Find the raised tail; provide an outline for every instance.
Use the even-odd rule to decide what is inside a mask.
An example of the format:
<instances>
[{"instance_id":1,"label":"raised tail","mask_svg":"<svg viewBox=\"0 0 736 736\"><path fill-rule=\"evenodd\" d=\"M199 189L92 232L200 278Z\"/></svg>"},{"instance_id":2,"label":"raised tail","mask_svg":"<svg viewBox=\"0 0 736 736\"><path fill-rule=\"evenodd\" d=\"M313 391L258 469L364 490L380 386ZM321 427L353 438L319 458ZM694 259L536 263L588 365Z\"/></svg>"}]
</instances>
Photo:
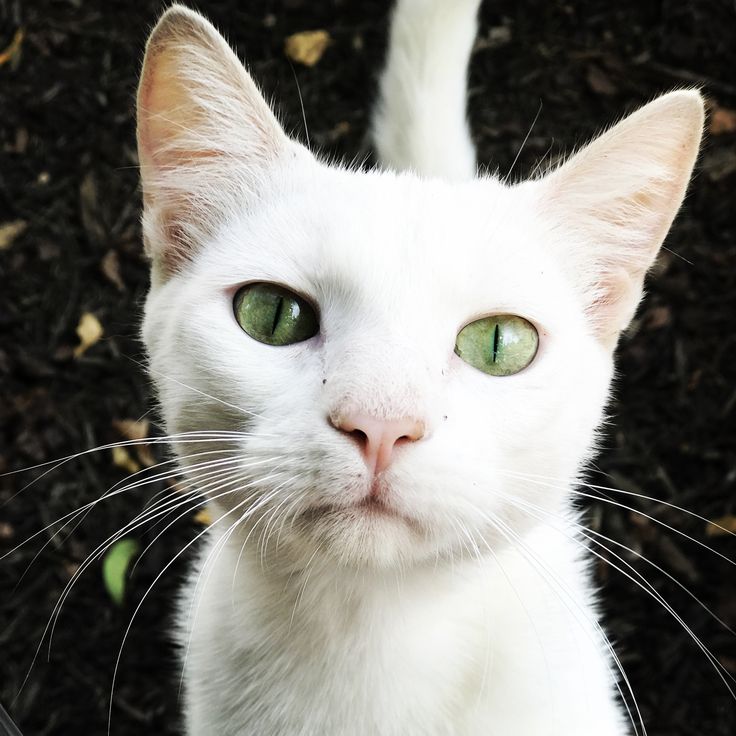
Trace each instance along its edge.
<instances>
[{"instance_id":1,"label":"raised tail","mask_svg":"<svg viewBox=\"0 0 736 736\"><path fill-rule=\"evenodd\" d=\"M381 165L394 170L410 170L425 176L459 180L471 179L476 173L475 150L470 136L466 114L467 67L477 28L477 12L481 0L398 0L391 24L389 48L373 119L372 132L374 146Z\"/></svg>"}]
</instances>

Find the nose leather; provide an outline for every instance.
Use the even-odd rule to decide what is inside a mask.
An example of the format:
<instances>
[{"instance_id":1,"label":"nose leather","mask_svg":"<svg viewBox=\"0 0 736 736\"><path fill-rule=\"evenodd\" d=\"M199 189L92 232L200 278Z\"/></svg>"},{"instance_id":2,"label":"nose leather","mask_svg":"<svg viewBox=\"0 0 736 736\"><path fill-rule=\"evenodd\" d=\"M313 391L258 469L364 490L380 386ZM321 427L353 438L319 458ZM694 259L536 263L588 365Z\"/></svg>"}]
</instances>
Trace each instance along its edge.
<instances>
[{"instance_id":1,"label":"nose leather","mask_svg":"<svg viewBox=\"0 0 736 736\"><path fill-rule=\"evenodd\" d=\"M425 427L423 422L415 418L408 417L386 420L362 413L348 412L350 413L330 415L330 423L337 429L352 437L359 445L369 471L377 475L386 469L391 463L394 447L401 442L412 442L422 439L425 434Z\"/></svg>"}]
</instances>

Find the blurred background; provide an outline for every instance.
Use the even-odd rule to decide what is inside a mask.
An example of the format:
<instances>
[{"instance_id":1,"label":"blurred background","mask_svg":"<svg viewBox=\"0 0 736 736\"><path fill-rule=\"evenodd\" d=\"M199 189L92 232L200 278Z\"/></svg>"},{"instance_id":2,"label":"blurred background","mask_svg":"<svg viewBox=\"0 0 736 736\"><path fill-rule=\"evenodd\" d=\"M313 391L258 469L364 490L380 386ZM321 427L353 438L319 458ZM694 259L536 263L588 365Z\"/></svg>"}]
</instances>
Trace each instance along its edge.
<instances>
[{"instance_id":1,"label":"blurred background","mask_svg":"<svg viewBox=\"0 0 736 736\"><path fill-rule=\"evenodd\" d=\"M636 571L622 575L601 559L594 565L606 623L638 699L651 736L736 734L736 702L726 686L736 667L736 602L735 539L724 530L736 531L736 81L736 9L733 0L485 1L471 72L469 112L481 162L505 175L518 155L513 175L521 178L659 93L677 87L701 86L709 100L709 130L690 193L649 283L649 295L621 348L612 422L590 480L625 492L592 490L585 505L591 528L615 541L598 553L620 567L619 555ZM110 443L158 434L137 334L148 269L141 249L134 127L134 93L146 36L165 4L157 1L89 0L0 0L0 474ZM160 446L94 451L45 475L40 470L0 476L0 698L26 734L105 734L115 662L133 612L160 571L207 521L188 514L153 544L121 589L103 574L102 562L94 559L66 598L49 650L48 623L63 589L97 546L137 514L166 483L153 483L102 503L74 530L49 524L101 496L109 487L166 456ZM368 114L385 48L389 1L224 0L197 4L230 38L296 138L306 140L297 86L301 91L312 146L335 158L365 157ZM122 650L111 714L111 734L179 734L179 668L168 639L173 605L189 554L183 554L147 594ZM128 535L140 550L162 530L162 525ZM643 575L657 595L637 587L635 575ZM323 33L287 43L288 37L315 29ZM655 598L659 594L675 609L684 626ZM693 641L691 633L709 650L712 662Z\"/></svg>"}]
</instances>

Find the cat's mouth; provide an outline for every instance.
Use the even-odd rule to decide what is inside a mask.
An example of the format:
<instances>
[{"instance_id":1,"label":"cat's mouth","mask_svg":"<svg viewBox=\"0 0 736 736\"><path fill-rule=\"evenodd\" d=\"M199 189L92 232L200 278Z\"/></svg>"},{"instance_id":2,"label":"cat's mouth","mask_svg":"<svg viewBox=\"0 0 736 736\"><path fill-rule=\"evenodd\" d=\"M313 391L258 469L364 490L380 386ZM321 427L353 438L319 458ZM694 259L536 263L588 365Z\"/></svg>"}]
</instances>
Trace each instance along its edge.
<instances>
[{"instance_id":1,"label":"cat's mouth","mask_svg":"<svg viewBox=\"0 0 736 736\"><path fill-rule=\"evenodd\" d=\"M396 518L404 518L397 511L383 500L372 494L363 499L352 507L365 513L380 516L386 516Z\"/></svg>"},{"instance_id":2,"label":"cat's mouth","mask_svg":"<svg viewBox=\"0 0 736 736\"><path fill-rule=\"evenodd\" d=\"M305 513L306 518L314 520L327 517L337 517L370 518L378 520L384 519L389 520L402 521L412 526L416 524L415 520L402 513L394 506L381 497L374 494L369 494L353 504L322 504L311 507Z\"/></svg>"}]
</instances>

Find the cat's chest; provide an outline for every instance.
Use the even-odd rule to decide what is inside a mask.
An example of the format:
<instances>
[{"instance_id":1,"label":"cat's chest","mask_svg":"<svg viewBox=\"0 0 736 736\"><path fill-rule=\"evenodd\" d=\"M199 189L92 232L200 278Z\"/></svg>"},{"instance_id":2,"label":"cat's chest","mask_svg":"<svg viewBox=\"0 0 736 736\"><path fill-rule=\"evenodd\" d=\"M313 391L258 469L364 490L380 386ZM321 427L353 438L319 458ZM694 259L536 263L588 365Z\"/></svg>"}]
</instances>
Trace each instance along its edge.
<instances>
[{"instance_id":1,"label":"cat's chest","mask_svg":"<svg viewBox=\"0 0 736 736\"><path fill-rule=\"evenodd\" d=\"M201 578L199 604L182 606L182 642L188 649L186 664L188 734L198 735L241 736L258 733L292 736L502 736L512 733L534 736L590 734L591 717L597 724L603 712L614 725L617 717L610 698L610 676L600 658L595 630L578 622L587 618L584 596L575 595L569 580L565 586L576 600L566 602L520 555L502 554L503 572L491 563L479 577L451 574L447 580L437 570L410 586L407 581L365 597L351 594L345 581L336 586L304 585L295 598L265 587L264 578L238 558L239 549L223 551L217 566ZM526 541L536 556L550 558L561 553L559 535ZM580 690L591 691L596 697L580 699ZM198 577L194 576L188 588L191 595Z\"/></svg>"},{"instance_id":2,"label":"cat's chest","mask_svg":"<svg viewBox=\"0 0 736 736\"><path fill-rule=\"evenodd\" d=\"M450 643L451 639L439 632L435 639L420 641L408 631L405 637L385 641L370 638L360 641L344 641L345 647L318 646L305 650L292 646L269 648L267 657L260 648L241 653L232 660L237 670L249 673L256 685L247 688L248 694L242 701L240 723L247 723L257 719L263 731L277 733L352 734L356 736L382 734L388 736L411 733L435 734L460 733L457 726L464 719L480 681L478 663L466 660Z\"/></svg>"},{"instance_id":3,"label":"cat's chest","mask_svg":"<svg viewBox=\"0 0 736 736\"><path fill-rule=\"evenodd\" d=\"M465 733L462 723L473 720L488 663L488 630L480 608L466 595L464 607L435 595L430 588L409 602L398 590L372 601L340 600L304 600L284 606L282 611L264 607L262 598L248 596L232 602L232 574L221 579L214 572L193 626L184 638L190 643L187 665L190 692L198 694L189 706L196 710L200 697L214 721L205 726L223 736L240 736L245 733L404 735L408 733L436 734ZM254 730L238 730L246 723Z\"/></svg>"}]
</instances>

